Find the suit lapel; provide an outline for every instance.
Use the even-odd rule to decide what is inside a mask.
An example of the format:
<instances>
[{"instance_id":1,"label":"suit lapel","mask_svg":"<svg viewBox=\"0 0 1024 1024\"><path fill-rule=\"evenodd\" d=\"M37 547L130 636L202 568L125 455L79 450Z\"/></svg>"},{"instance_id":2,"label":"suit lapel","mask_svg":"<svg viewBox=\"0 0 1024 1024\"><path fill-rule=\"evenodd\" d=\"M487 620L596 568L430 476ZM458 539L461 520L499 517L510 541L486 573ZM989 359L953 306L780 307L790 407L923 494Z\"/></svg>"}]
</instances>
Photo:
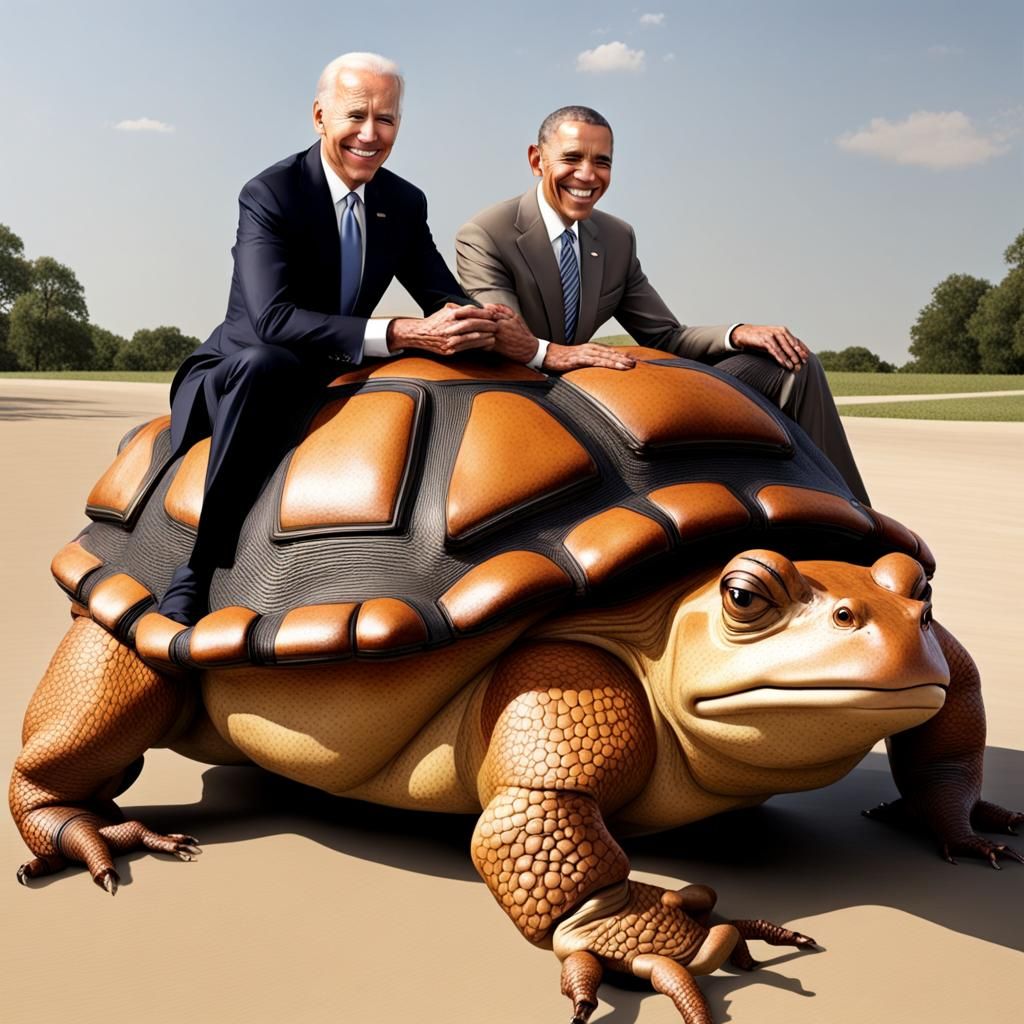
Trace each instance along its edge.
<instances>
[{"instance_id":1,"label":"suit lapel","mask_svg":"<svg viewBox=\"0 0 1024 1024\"><path fill-rule=\"evenodd\" d=\"M340 281L341 277L340 242L336 224L334 206L320 158L320 144L318 141L307 153L303 164L306 183L304 194L308 197L305 214L308 224L303 236L312 238L318 258L317 265L323 275L325 294L334 294L332 311L336 312L340 306Z\"/></svg>"},{"instance_id":2,"label":"suit lapel","mask_svg":"<svg viewBox=\"0 0 1024 1024\"><path fill-rule=\"evenodd\" d=\"M535 191L531 190L521 198L515 227L520 234L517 238L517 246L535 281L542 300L548 323L549 330L547 339L559 343L564 343L564 310L561 281L551 242L548 236L538 205Z\"/></svg>"},{"instance_id":3,"label":"suit lapel","mask_svg":"<svg viewBox=\"0 0 1024 1024\"><path fill-rule=\"evenodd\" d=\"M581 286L580 309L575 337L579 343L585 343L591 339L596 328L597 310L603 276L604 252L597 226L590 219L579 222Z\"/></svg>"},{"instance_id":4,"label":"suit lapel","mask_svg":"<svg viewBox=\"0 0 1024 1024\"><path fill-rule=\"evenodd\" d=\"M365 258L360 288L358 305L364 305L366 300L372 300L374 307L390 281L393 268L386 255L392 250L388 243L389 223L389 209L387 189L382 175L379 171L367 184L364 191L364 214L366 237ZM381 283L381 277L386 277L388 281Z\"/></svg>"}]
</instances>

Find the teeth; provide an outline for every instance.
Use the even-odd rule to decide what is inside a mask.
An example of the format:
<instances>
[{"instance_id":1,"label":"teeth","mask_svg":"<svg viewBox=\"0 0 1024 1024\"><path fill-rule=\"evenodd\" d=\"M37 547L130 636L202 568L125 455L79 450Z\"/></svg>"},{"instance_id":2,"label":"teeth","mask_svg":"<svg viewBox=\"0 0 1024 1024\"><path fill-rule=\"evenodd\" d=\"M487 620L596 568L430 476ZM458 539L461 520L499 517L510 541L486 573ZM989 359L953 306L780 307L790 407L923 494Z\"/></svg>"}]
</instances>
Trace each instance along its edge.
<instances>
[{"instance_id":1,"label":"teeth","mask_svg":"<svg viewBox=\"0 0 1024 1024\"><path fill-rule=\"evenodd\" d=\"M356 155L362 157L371 157L376 155L378 151L374 150L361 150L353 147L349 147L350 151Z\"/></svg>"},{"instance_id":2,"label":"teeth","mask_svg":"<svg viewBox=\"0 0 1024 1024\"><path fill-rule=\"evenodd\" d=\"M567 191L573 196L577 198L589 198L595 190L591 189L587 190L575 189L567 187Z\"/></svg>"}]
</instances>

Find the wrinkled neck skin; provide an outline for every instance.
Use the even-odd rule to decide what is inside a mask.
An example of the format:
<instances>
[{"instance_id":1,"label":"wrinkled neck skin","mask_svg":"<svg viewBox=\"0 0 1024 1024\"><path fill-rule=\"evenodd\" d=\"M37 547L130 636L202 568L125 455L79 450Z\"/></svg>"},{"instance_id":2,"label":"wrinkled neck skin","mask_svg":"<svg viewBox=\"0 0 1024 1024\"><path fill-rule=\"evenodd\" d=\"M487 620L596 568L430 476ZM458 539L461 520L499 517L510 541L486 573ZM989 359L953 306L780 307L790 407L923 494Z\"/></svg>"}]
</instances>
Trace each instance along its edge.
<instances>
[{"instance_id":1,"label":"wrinkled neck skin","mask_svg":"<svg viewBox=\"0 0 1024 1024\"><path fill-rule=\"evenodd\" d=\"M533 632L534 637L591 644L612 653L632 670L648 693L658 744L654 771L642 792L615 815L619 829L641 832L670 828L733 808L756 805L775 793L800 791L828 785L849 772L880 739L925 721L941 707L949 675L936 639L910 620L903 600L884 593L872 607L873 617L863 629L842 632L832 627L832 608L837 592L861 589L872 602L879 588L869 583L868 569L834 563L803 563L812 586L808 601L795 604L775 629L756 639L731 637L724 626L717 570L679 580L652 595L615 608L586 610L559 618ZM830 580L828 566L836 566L835 580Z\"/></svg>"}]
</instances>

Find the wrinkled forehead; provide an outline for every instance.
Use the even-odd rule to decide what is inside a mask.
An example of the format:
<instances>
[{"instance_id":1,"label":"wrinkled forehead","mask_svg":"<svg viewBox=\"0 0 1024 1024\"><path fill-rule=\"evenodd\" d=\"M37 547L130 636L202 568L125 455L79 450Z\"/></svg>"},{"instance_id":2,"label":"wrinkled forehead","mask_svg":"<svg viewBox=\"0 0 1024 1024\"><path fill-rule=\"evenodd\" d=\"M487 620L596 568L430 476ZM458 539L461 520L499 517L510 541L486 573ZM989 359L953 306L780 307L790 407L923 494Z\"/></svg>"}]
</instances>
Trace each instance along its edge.
<instances>
[{"instance_id":1,"label":"wrinkled forehead","mask_svg":"<svg viewBox=\"0 0 1024 1024\"><path fill-rule=\"evenodd\" d=\"M545 155L556 157L571 154L585 155L594 158L600 156L611 157L613 148L612 134L607 127L577 121L567 120L560 123L541 147Z\"/></svg>"},{"instance_id":2,"label":"wrinkled forehead","mask_svg":"<svg viewBox=\"0 0 1024 1024\"><path fill-rule=\"evenodd\" d=\"M393 76L359 69L342 69L335 82L334 105L355 108L371 106L379 113L389 113L397 115L400 109L401 89L399 80Z\"/></svg>"}]
</instances>

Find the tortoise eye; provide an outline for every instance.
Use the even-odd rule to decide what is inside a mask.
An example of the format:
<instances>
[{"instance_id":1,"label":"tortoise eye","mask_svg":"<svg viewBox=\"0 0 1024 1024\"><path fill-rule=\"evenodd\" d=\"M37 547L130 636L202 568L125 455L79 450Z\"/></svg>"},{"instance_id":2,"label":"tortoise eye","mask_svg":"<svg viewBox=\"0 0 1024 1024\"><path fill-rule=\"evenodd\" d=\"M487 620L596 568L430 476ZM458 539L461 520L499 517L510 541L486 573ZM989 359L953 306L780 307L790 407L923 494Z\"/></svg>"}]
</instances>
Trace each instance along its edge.
<instances>
[{"instance_id":1,"label":"tortoise eye","mask_svg":"<svg viewBox=\"0 0 1024 1024\"><path fill-rule=\"evenodd\" d=\"M856 625L856 617L853 611L845 605L841 605L834 610L833 615L833 620L836 625L842 628L850 628Z\"/></svg>"},{"instance_id":2,"label":"tortoise eye","mask_svg":"<svg viewBox=\"0 0 1024 1024\"><path fill-rule=\"evenodd\" d=\"M761 592L756 582L745 576L734 576L723 581L721 590L724 620L728 628L735 630L741 630L762 625L766 614L776 609L775 603L765 594Z\"/></svg>"}]
</instances>

